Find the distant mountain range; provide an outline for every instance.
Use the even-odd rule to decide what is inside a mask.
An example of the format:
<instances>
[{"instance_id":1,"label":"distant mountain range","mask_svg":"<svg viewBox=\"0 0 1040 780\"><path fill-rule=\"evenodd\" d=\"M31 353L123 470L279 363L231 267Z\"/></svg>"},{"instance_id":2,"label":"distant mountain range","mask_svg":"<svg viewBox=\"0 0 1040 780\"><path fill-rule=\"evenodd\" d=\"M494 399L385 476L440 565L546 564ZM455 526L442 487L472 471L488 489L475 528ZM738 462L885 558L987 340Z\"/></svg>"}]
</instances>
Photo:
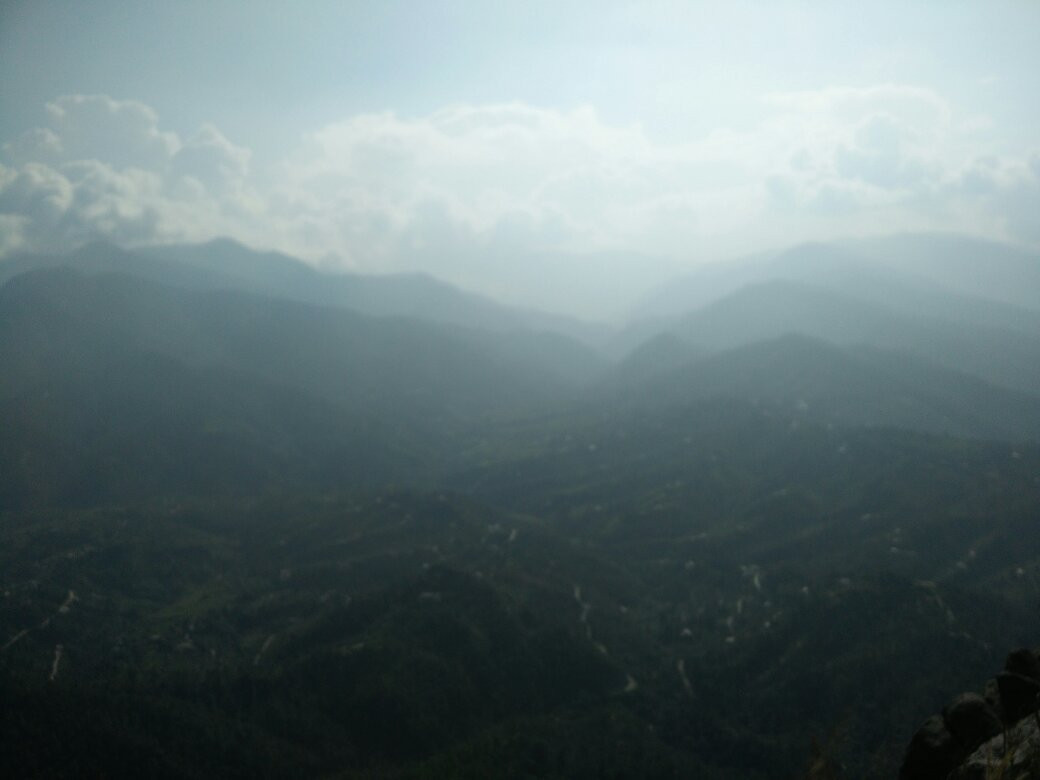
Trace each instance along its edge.
<instances>
[{"instance_id":1,"label":"distant mountain range","mask_svg":"<svg viewBox=\"0 0 1040 780\"><path fill-rule=\"evenodd\" d=\"M790 334L799 334L845 346L869 346L911 354L930 362L984 378L988 382L1032 394L1040 394L1040 271L1040 257L998 245L919 236L872 242L865 246L874 254L891 245L894 256L883 263L865 250L854 253L848 246L810 245L734 264L708 267L652 295L636 310L647 317L633 320L614 342L628 349L660 333L671 333L700 351L714 352ZM1001 300L963 293L982 266L991 279L1004 281L979 287L987 292L1004 294ZM951 261L950 285L935 282L941 262L934 255L950 244L959 250ZM908 247L922 247L923 261L895 266L896 251L909 252ZM973 246L979 250L978 267L970 268L964 256Z\"/></svg>"},{"instance_id":2,"label":"distant mountain range","mask_svg":"<svg viewBox=\"0 0 1040 780\"><path fill-rule=\"evenodd\" d=\"M877 425L953 435L1015 440L1040 439L1040 397L990 384L974 375L952 369L909 354L865 346L847 347L793 333L779 338L753 342L698 358L696 350L685 350L674 337L660 337L629 357L600 388L603 395L631 408L676 406L717 397L739 398L790 417L791 421L812 420L840 426Z\"/></svg>"},{"instance_id":3,"label":"distant mountain range","mask_svg":"<svg viewBox=\"0 0 1040 780\"><path fill-rule=\"evenodd\" d=\"M20 255L1 261L0 352L6 366L0 385L6 403L26 397L48 382L100 381L118 360L124 366L156 355L196 385L217 372L251 387L282 387L366 421L386 421L413 436L481 415L627 397L652 406L716 397L738 398L793 409L801 416L840 425L886 425L959 435L1020 439L1037 437L1036 406L1040 391L1040 310L950 290L971 280L965 253L974 247L984 255L991 291L1007 290L1009 278L1021 279L1019 293L1033 283L1027 254L1006 247L944 237L915 237L841 245L808 245L726 266L708 267L649 298L640 309L657 317L633 321L610 337L605 327L506 307L424 276L367 276L324 273L283 254L256 252L228 240L127 251L97 242L68 255ZM937 253L944 247L952 251L950 285L936 285ZM896 256L920 249L896 271ZM886 246L893 251L885 263L876 258Z\"/></svg>"},{"instance_id":4,"label":"distant mountain range","mask_svg":"<svg viewBox=\"0 0 1040 780\"><path fill-rule=\"evenodd\" d=\"M1040 253L967 237L938 234L911 234L831 243L810 243L727 262L706 264L687 275L668 282L638 302L632 310L631 320L675 317L718 300L750 284L778 280L805 283L831 291L885 304L899 310L940 316L952 314L965 306L996 319L989 324L1035 323L1040 307Z\"/></svg>"},{"instance_id":5,"label":"distant mountain range","mask_svg":"<svg viewBox=\"0 0 1040 780\"><path fill-rule=\"evenodd\" d=\"M19 254L0 261L0 283L24 271L65 265L85 273L123 273L182 288L198 290L235 290L318 305L341 307L376 316L403 316L494 331L533 330L560 332L584 339L600 338L602 328L570 318L506 306L449 285L423 274L369 275L322 272L297 259L281 253L255 251L229 239L217 239L207 243L159 246L127 251L106 242L93 242L65 255Z\"/></svg>"},{"instance_id":6,"label":"distant mountain range","mask_svg":"<svg viewBox=\"0 0 1040 780\"><path fill-rule=\"evenodd\" d=\"M350 311L226 290L208 291L167 286L124 274L97 273L89 276L64 267L23 273L0 288L0 400L13 424L0 433L0 443L19 452L12 463L54 463L37 449L79 454L61 460L108 459L115 471L151 461L139 458L139 447L172 448L165 460L179 462L176 451L213 452L223 446L277 455L275 465L292 451L314 465L332 447L347 448L353 461L369 453L367 467L354 474L374 473L385 481L395 473L376 453L393 441L407 448L443 448L444 437L491 413L508 414L566 397L603 367L599 356L564 335L526 331L495 333L398 317L372 317ZM337 427L354 432L332 445ZM24 479L46 482L41 475L27 472ZM346 468L346 452L333 460ZM421 471L410 457L403 465ZM109 451L121 440L127 449Z\"/></svg>"}]
</instances>

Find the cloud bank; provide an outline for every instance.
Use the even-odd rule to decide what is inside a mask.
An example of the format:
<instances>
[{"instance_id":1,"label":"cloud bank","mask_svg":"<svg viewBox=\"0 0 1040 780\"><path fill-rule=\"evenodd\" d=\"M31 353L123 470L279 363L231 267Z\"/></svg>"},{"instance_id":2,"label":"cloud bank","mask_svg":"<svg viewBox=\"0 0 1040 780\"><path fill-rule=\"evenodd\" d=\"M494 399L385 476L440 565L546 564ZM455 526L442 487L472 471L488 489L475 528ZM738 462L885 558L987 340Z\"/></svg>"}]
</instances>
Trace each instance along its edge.
<instances>
[{"instance_id":1,"label":"cloud bank","mask_svg":"<svg viewBox=\"0 0 1040 780\"><path fill-rule=\"evenodd\" d=\"M555 282L562 295L598 276L600 285L650 284L676 265L805 240L906 230L955 230L1031 244L1040 243L1040 155L1035 150L995 148L985 118L963 113L934 91L902 84L766 95L755 126L664 143L639 125L612 126L590 106L558 111L519 103L448 106L425 116L403 117L391 112L358 115L317 128L276 164L256 169L250 150L208 124L186 139L164 128L156 111L143 103L96 95L64 96L47 105L47 123L4 145L0 170L0 253L23 249L58 251L99 236L130 245L207 239L220 235L366 271L424 270L501 296L553 304L543 291Z\"/></svg>"}]
</instances>

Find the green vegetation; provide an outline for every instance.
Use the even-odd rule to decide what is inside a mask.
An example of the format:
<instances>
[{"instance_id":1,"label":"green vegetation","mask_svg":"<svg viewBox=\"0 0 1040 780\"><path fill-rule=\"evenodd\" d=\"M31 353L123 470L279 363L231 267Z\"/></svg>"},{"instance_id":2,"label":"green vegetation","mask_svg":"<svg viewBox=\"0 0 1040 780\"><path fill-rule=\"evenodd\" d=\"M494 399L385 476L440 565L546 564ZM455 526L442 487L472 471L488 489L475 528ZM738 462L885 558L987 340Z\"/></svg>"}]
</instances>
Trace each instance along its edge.
<instances>
[{"instance_id":1,"label":"green vegetation","mask_svg":"<svg viewBox=\"0 0 1040 780\"><path fill-rule=\"evenodd\" d=\"M13 278L0 292L0 698L0 773L5 776L656 777L892 777L915 726L956 691L976 687L1013 646L1035 644L1040 567L1040 447L1034 442L1037 398L869 344L849 348L794 335L711 355L666 336L609 372L595 352L561 335L483 331L211 289L215 283L165 286L139 278L51 269Z\"/></svg>"},{"instance_id":2,"label":"green vegetation","mask_svg":"<svg viewBox=\"0 0 1040 780\"><path fill-rule=\"evenodd\" d=\"M2 518L0 636L29 632L0 653L5 691L4 762L14 775L36 772L26 761L43 760L60 774L80 769L118 775L143 765L162 775L354 773L478 777L498 765L505 776L597 776L601 772L740 777L794 772L805 763L811 737L825 738L834 723L842 723L841 761L855 775L892 773L911 730L943 692L973 686L1012 643L1030 642L1035 590L1009 587L1036 573L1040 548L1021 531L1036 519L1038 452L1026 449L1012 462L1006 447L881 432L842 433L848 462L837 482L819 461L836 455L836 432L801 430L795 433L748 410L710 408L683 413L700 445L683 460L665 445L651 451L634 435L600 459L589 457L584 437L602 429L571 434L575 452L499 465L513 476L501 482L489 466L476 503L453 492L373 491L244 499L172 498L159 503L8 513ZM64 650L54 681L48 680L58 644Z\"/></svg>"}]
</instances>

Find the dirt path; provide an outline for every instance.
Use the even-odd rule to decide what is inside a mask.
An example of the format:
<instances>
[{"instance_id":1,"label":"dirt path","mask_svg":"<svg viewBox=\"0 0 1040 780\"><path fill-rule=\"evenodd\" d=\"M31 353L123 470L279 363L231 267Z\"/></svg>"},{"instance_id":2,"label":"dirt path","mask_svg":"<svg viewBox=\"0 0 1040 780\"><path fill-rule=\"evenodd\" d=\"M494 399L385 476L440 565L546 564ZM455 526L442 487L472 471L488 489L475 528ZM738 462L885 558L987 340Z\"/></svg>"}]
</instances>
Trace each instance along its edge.
<instances>
[{"instance_id":1,"label":"dirt path","mask_svg":"<svg viewBox=\"0 0 1040 780\"><path fill-rule=\"evenodd\" d=\"M581 609L579 617L579 621L584 628L586 637L601 654L605 657L610 657L607 647L594 639L588 618L591 608L591 604L583 600L582 595L582 590L580 585L575 584L573 587L573 597ZM638 689L638 682L633 678L631 674L626 673L626 682L623 693L631 693Z\"/></svg>"},{"instance_id":2,"label":"dirt path","mask_svg":"<svg viewBox=\"0 0 1040 780\"><path fill-rule=\"evenodd\" d=\"M591 627L588 621L588 616L592 605L582 600L582 594L581 587L576 584L573 589L574 598L581 608L581 612L579 618L579 622L583 624L586 636L592 642L592 636Z\"/></svg>"},{"instance_id":3,"label":"dirt path","mask_svg":"<svg viewBox=\"0 0 1040 780\"><path fill-rule=\"evenodd\" d=\"M22 629L16 634L5 644L0 649L0 651L6 651L10 647L29 633L29 629Z\"/></svg>"},{"instance_id":4,"label":"dirt path","mask_svg":"<svg viewBox=\"0 0 1040 780\"><path fill-rule=\"evenodd\" d=\"M55 651L50 674L49 680L53 682L57 677L61 660L63 655L63 644L56 644Z\"/></svg>"},{"instance_id":5,"label":"dirt path","mask_svg":"<svg viewBox=\"0 0 1040 780\"><path fill-rule=\"evenodd\" d=\"M688 695L693 696L692 686L687 675L685 667L685 660L680 658L677 662L677 670L685 690Z\"/></svg>"},{"instance_id":6,"label":"dirt path","mask_svg":"<svg viewBox=\"0 0 1040 780\"><path fill-rule=\"evenodd\" d=\"M73 603L79 600L74 590L70 589L65 600L57 609L55 613L43 619L36 629L39 630L47 628L53 618L60 614L64 614L68 613ZM5 651L28 634L33 628L21 630L17 633L0 648L0 652Z\"/></svg>"},{"instance_id":7,"label":"dirt path","mask_svg":"<svg viewBox=\"0 0 1040 780\"><path fill-rule=\"evenodd\" d=\"M269 648L275 638L276 634L272 634L267 637L254 659L254 666L258 666L263 656Z\"/></svg>"},{"instance_id":8,"label":"dirt path","mask_svg":"<svg viewBox=\"0 0 1040 780\"><path fill-rule=\"evenodd\" d=\"M74 590L69 589L67 598L58 609L58 613L63 614L67 613L75 601L79 600Z\"/></svg>"}]
</instances>

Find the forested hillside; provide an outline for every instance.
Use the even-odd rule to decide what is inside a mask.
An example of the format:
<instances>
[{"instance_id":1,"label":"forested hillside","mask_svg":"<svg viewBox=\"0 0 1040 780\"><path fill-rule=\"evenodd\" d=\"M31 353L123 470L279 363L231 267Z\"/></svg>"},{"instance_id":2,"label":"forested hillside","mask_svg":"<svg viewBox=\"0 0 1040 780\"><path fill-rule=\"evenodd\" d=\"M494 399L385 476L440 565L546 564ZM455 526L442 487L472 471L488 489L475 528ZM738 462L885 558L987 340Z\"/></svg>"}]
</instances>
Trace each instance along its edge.
<instances>
[{"instance_id":1,"label":"forested hillside","mask_svg":"<svg viewBox=\"0 0 1040 780\"><path fill-rule=\"evenodd\" d=\"M1016 303L978 303L978 319L948 326L950 293L916 276L923 311L777 277L747 280L652 326L634 321L613 331L510 310L436 283L324 278L290 259L218 243L129 254L97 245L70 256L21 256L0 290L0 767L5 776L284 777L801 777L822 753L835 773L850 777L894 777L912 733L953 693L976 686L1017 645L1036 645L1040 562L1040 449L1039 314ZM647 337L618 357L612 352L637 332ZM458 316L433 315L438 299ZM401 303L405 287L425 302Z\"/></svg>"}]
</instances>

